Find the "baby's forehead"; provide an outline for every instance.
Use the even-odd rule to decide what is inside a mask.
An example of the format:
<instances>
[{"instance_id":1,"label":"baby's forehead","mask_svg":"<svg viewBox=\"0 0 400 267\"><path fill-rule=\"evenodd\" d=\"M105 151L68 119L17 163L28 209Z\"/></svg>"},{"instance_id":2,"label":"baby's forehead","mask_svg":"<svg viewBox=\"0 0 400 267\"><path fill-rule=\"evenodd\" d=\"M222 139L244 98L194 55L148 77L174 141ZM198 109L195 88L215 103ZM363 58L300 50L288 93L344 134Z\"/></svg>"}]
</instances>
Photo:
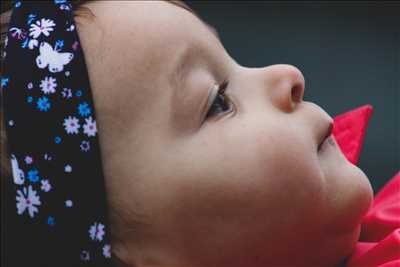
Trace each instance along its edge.
<instances>
[{"instance_id":1,"label":"baby's forehead","mask_svg":"<svg viewBox=\"0 0 400 267\"><path fill-rule=\"evenodd\" d=\"M172 90L168 85L167 81L183 54L191 55L195 53L193 48L201 47L205 50L211 50L212 46L220 45L218 40L202 21L185 9L164 1L123 1L119 2L107 1L94 1L85 5L97 16L92 23L82 23L78 26L85 55L87 59L89 75L94 93L95 102L99 112L104 114L111 119L117 117L119 121L127 120L134 120L133 116L146 112L152 107L167 110L170 103L164 102L168 92Z\"/></svg>"},{"instance_id":2,"label":"baby's forehead","mask_svg":"<svg viewBox=\"0 0 400 267\"><path fill-rule=\"evenodd\" d=\"M138 38L145 38L148 45L152 44L160 39L164 41L164 45L181 40L195 38L204 34L209 34L210 30L216 31L193 13L183 8L178 5L172 4L168 1L93 1L86 5L92 10L96 17L95 21L107 37L104 41L115 41L107 36L119 36L118 40L129 37L139 42Z\"/></svg>"},{"instance_id":3,"label":"baby's forehead","mask_svg":"<svg viewBox=\"0 0 400 267\"><path fill-rule=\"evenodd\" d=\"M88 5L97 18L91 27L94 31L98 31L100 37L92 38L86 42L92 42L90 50L98 50L92 54L101 55L102 64L114 64L117 58L118 69L128 68L138 73L142 72L157 71L157 67L162 67L163 72L171 68L166 66L170 61L177 60L178 54L183 54L186 49L189 55L200 49L189 49L198 46L207 47L211 45L220 43L216 33L200 19L190 11L166 1L124 1L120 2L102 1L96 1Z\"/></svg>"},{"instance_id":4,"label":"baby's forehead","mask_svg":"<svg viewBox=\"0 0 400 267\"><path fill-rule=\"evenodd\" d=\"M136 78L145 77L151 73L164 73L171 69L175 62L186 53L190 55L201 50L205 50L214 46L222 46L216 35L203 21L187 10L183 8L165 1L123 1L117 3L106 1L100 1L99 6L94 8L94 13L98 13L97 23L103 35L100 42L92 40L94 49L101 49L102 51L96 54L105 54L102 63L113 65L114 69L120 70L129 69L142 75Z\"/></svg>"}]
</instances>

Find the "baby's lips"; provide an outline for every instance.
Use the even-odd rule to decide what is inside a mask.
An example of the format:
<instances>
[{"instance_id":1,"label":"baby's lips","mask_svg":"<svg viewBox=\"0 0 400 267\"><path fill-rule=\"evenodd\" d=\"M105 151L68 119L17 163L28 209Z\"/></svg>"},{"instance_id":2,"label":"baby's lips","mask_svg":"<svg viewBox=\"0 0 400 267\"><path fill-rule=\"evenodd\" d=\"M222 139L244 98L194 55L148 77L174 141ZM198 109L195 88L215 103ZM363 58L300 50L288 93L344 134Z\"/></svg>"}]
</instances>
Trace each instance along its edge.
<instances>
[{"instance_id":1,"label":"baby's lips","mask_svg":"<svg viewBox=\"0 0 400 267\"><path fill-rule=\"evenodd\" d=\"M318 152L321 149L322 145L325 141L327 139L331 136L333 128L333 119L332 122L330 122L328 127L326 131L324 136L323 137L320 141L320 142L318 146Z\"/></svg>"},{"instance_id":2,"label":"baby's lips","mask_svg":"<svg viewBox=\"0 0 400 267\"><path fill-rule=\"evenodd\" d=\"M338 115L334 117L333 132L334 137L340 148L342 152L348 160L352 163L356 165L358 161L361 150L369 120L373 113L373 109L372 105L368 104Z\"/></svg>"}]
</instances>

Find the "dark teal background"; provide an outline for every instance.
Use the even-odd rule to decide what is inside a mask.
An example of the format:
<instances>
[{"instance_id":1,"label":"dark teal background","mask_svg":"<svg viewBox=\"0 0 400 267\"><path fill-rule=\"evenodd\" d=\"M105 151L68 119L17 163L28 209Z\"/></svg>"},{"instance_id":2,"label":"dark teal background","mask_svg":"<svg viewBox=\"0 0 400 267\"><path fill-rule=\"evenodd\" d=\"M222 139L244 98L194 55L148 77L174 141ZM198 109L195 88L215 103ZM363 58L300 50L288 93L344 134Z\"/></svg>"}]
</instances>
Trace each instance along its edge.
<instances>
[{"instance_id":1,"label":"dark teal background","mask_svg":"<svg viewBox=\"0 0 400 267\"><path fill-rule=\"evenodd\" d=\"M276 64L291 64L299 68L305 77L305 100L317 103L333 117L348 110L370 103L375 109L368 127L358 166L364 171L369 178L376 193L400 168L399 152L400 148L400 135L399 131L400 115L400 2L363 2L359 1L349 2L313 2L225 1L184 1L190 6L206 21L217 29L228 52L239 64L248 67L258 67Z\"/></svg>"}]
</instances>

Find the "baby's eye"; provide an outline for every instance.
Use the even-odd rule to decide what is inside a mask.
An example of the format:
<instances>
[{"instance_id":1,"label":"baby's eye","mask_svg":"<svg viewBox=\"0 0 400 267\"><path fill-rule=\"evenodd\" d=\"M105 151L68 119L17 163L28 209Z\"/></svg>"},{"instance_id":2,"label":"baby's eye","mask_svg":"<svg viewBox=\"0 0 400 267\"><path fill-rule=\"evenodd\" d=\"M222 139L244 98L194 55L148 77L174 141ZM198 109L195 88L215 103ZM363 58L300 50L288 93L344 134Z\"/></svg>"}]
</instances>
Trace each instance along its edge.
<instances>
[{"instance_id":1,"label":"baby's eye","mask_svg":"<svg viewBox=\"0 0 400 267\"><path fill-rule=\"evenodd\" d=\"M225 91L226 88L228 84L228 81L224 81L219 87L217 93L217 94L207 114L205 119L215 116L220 113L226 111L230 109L229 101L226 100Z\"/></svg>"}]
</instances>

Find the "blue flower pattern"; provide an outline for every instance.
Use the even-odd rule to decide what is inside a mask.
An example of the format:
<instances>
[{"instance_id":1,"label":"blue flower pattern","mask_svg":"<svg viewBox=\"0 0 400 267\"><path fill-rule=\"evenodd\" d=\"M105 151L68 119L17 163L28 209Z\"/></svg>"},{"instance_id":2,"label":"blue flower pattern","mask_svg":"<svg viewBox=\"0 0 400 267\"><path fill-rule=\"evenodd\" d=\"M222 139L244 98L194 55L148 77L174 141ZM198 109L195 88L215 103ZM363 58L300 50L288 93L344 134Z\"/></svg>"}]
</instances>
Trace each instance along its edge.
<instances>
[{"instance_id":1,"label":"blue flower pattern","mask_svg":"<svg viewBox=\"0 0 400 267\"><path fill-rule=\"evenodd\" d=\"M57 40L55 45L55 49L56 51L60 51L64 44L63 40Z\"/></svg>"},{"instance_id":2,"label":"blue flower pattern","mask_svg":"<svg viewBox=\"0 0 400 267\"><path fill-rule=\"evenodd\" d=\"M28 179L33 183L34 183L38 182L40 178L39 178L38 174L38 170L37 169L33 169L33 170L28 171Z\"/></svg>"},{"instance_id":3,"label":"blue flower pattern","mask_svg":"<svg viewBox=\"0 0 400 267\"><path fill-rule=\"evenodd\" d=\"M48 225L53 226L55 225L55 218L52 216L48 216L47 223Z\"/></svg>"},{"instance_id":4,"label":"blue flower pattern","mask_svg":"<svg viewBox=\"0 0 400 267\"><path fill-rule=\"evenodd\" d=\"M1 79L1 84L2 88L6 87L8 83L9 80L10 79L5 77Z\"/></svg>"},{"instance_id":5,"label":"blue flower pattern","mask_svg":"<svg viewBox=\"0 0 400 267\"><path fill-rule=\"evenodd\" d=\"M13 170L13 177L16 188L18 214L27 224L35 219L39 219L51 229L57 228L61 221L73 219L68 217L71 211L80 206L79 202L91 197L92 189L90 195L82 192L79 200L76 193L65 203L53 203L57 194L65 194L64 188L56 187L62 183L58 181L69 179L72 183L92 177L81 189L93 188L93 184L103 183L102 170L98 167L100 163L97 135L87 135L82 132L76 135L67 135L63 128L55 125L62 125L64 118L70 116L79 118L79 123L83 125L88 116L95 123L95 113L88 76L82 84L82 78L74 79L74 73L82 74L82 66L86 68L83 55L72 14L72 5L66 0L55 0L52 2L48 1L46 7L53 11L41 13L39 8L32 8L27 2L21 1L15 2L13 11L19 15L15 21L11 20L7 37L5 63L6 67L1 82L1 86L4 93L5 109L9 110L5 115L8 122L6 129L10 139L14 136L32 135L28 138L31 142L31 147L12 147L9 152ZM109 247L107 217L102 212L91 219L90 223L82 226L78 231L86 236L87 244L75 244L80 247L77 251L77 260L88 262L102 259L108 264L110 256L102 252L104 247ZM36 84L49 75L55 76L64 90L58 94L46 95L32 84ZM13 57L24 53L23 63L36 71L19 71L12 69L8 74L7 69L8 58L13 62ZM46 53L41 54L40 49L47 49L54 56L62 55L69 55L69 61L61 66L49 66L53 63L50 58L46 58ZM99 245L94 246L89 234L95 222L104 226L104 236L95 240ZM39 126L31 129L45 134L20 133L26 129L17 127L28 121L40 120ZM51 190L44 193L41 189L41 182L45 183L50 182ZM24 105L25 114L18 109L13 109L13 103ZM97 194L96 199L104 199L105 192ZM88 175L88 171L93 169L101 172ZM99 206L95 206L89 213L95 214ZM57 153L62 146L68 153ZM15 94L16 90L27 90L22 94ZM61 206L69 212L56 210ZM30 199L35 200L35 206L29 203ZM81 159L86 159L86 163L82 163ZM49 163L53 164L51 168L47 167ZM47 64L48 68L40 67ZM79 188L79 186L74 186L70 188ZM21 95L21 100L16 99ZM42 181L41 174L45 177ZM48 14L54 14L51 18ZM34 24L42 27L32 26ZM30 35L34 31L38 32Z\"/></svg>"},{"instance_id":6,"label":"blue flower pattern","mask_svg":"<svg viewBox=\"0 0 400 267\"><path fill-rule=\"evenodd\" d=\"M39 98L37 102L37 107L40 111L44 111L44 112L48 111L48 110L50 107L50 103L48 98L44 96L40 98Z\"/></svg>"},{"instance_id":7,"label":"blue flower pattern","mask_svg":"<svg viewBox=\"0 0 400 267\"><path fill-rule=\"evenodd\" d=\"M84 102L80 104L79 103L78 110L79 114L83 117L86 117L90 115L91 114L91 110L88 104L89 103Z\"/></svg>"},{"instance_id":8,"label":"blue flower pattern","mask_svg":"<svg viewBox=\"0 0 400 267\"><path fill-rule=\"evenodd\" d=\"M27 21L27 25L33 24L31 23L36 19L36 15L34 14L29 14L28 17Z\"/></svg>"}]
</instances>

